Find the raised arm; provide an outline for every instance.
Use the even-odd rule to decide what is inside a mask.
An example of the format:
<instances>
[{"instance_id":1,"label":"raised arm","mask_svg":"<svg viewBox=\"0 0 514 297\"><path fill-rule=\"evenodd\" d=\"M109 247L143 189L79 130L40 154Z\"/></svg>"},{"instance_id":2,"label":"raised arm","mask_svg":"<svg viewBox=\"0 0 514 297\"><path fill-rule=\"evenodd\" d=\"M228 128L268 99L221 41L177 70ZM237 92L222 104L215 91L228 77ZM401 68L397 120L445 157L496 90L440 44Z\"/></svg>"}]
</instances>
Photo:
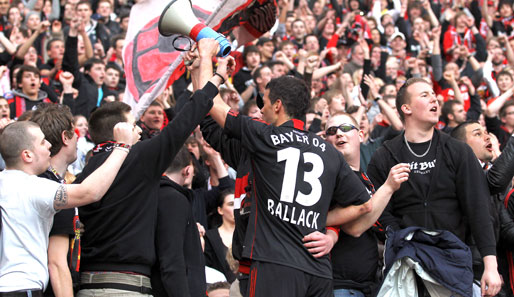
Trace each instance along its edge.
<instances>
[{"instance_id":1,"label":"raised arm","mask_svg":"<svg viewBox=\"0 0 514 297\"><path fill-rule=\"evenodd\" d=\"M504 93L498 97L492 102L488 105L485 111L485 114L489 117L493 117L498 115L499 111L506 101L511 98L514 94L514 88L510 88Z\"/></svg>"},{"instance_id":2,"label":"raised arm","mask_svg":"<svg viewBox=\"0 0 514 297\"><path fill-rule=\"evenodd\" d=\"M16 52L15 57L19 59L23 60L25 55L33 44L39 35L44 32L49 28L50 24L48 21L43 21L38 25L38 29L34 31L30 37L29 36L28 40L21 45Z\"/></svg>"},{"instance_id":3,"label":"raised arm","mask_svg":"<svg viewBox=\"0 0 514 297\"><path fill-rule=\"evenodd\" d=\"M219 95L214 98L214 104L211 110L210 109L210 114L215 121L224 129L227 114L230 110L230 108L222 99ZM222 58L218 59L219 63L217 68L216 73L218 73L225 78L228 77L229 72L233 71L234 67L234 60L231 56L226 58ZM214 78L218 77L217 74Z\"/></svg>"},{"instance_id":4,"label":"raised arm","mask_svg":"<svg viewBox=\"0 0 514 297\"><path fill-rule=\"evenodd\" d=\"M110 155L102 165L85 179L81 184L63 185L59 187L54 199L54 209L60 209L70 208L89 204L98 201L104 196L114 180L121 166L129 152L129 148L115 147ZM135 134L134 130L135 126L124 122L116 124L113 130L115 140L119 143L132 145Z\"/></svg>"},{"instance_id":5,"label":"raised arm","mask_svg":"<svg viewBox=\"0 0 514 297\"><path fill-rule=\"evenodd\" d=\"M399 163L391 168L389 175L386 181L375 193L367 203L371 203L371 211L364 214L355 220L342 225L341 229L346 233L353 236L358 237L375 223L384 210L394 192L399 189L400 185L409 179L410 165L405 163Z\"/></svg>"}]
</instances>

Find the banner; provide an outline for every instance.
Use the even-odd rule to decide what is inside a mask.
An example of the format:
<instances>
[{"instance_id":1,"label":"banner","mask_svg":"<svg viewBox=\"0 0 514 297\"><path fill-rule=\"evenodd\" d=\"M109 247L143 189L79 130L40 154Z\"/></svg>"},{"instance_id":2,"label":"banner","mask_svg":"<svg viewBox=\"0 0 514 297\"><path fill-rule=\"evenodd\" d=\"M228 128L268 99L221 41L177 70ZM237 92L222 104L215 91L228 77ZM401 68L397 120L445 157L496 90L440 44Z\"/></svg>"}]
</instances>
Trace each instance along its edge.
<instances>
[{"instance_id":1,"label":"banner","mask_svg":"<svg viewBox=\"0 0 514 297\"><path fill-rule=\"evenodd\" d=\"M187 49L190 44L189 38L177 38L178 34L167 37L161 36L158 31L158 20L163 10L169 2L160 0L141 0L131 8L128 30L123 51L123 58L125 66L126 86L124 97L124 102L131 105L134 116L138 119L154 99L163 92L166 86L171 84L184 73L185 69L180 51L175 50L175 48ZM201 22L226 36L232 34L240 46L257 38L271 29L275 22L277 15L276 0L192 0L193 12Z\"/></svg>"}]
</instances>

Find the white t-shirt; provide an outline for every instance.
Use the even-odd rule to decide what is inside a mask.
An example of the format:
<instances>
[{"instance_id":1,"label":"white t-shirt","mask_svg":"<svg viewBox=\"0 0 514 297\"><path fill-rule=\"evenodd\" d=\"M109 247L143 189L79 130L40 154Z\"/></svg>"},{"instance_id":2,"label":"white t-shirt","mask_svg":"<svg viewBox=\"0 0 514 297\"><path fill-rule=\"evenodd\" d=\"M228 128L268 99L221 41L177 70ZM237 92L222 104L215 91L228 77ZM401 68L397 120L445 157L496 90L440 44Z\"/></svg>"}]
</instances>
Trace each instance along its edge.
<instances>
[{"instance_id":1,"label":"white t-shirt","mask_svg":"<svg viewBox=\"0 0 514 297\"><path fill-rule=\"evenodd\" d=\"M53 206L54 197L60 184L50 180L37 177L18 170L7 170L0 173L0 205L2 209L2 230L0 236L0 292L6 292L31 289L45 289L49 280L47 251L50 231L53 223L53 218L56 212Z\"/></svg>"}]
</instances>

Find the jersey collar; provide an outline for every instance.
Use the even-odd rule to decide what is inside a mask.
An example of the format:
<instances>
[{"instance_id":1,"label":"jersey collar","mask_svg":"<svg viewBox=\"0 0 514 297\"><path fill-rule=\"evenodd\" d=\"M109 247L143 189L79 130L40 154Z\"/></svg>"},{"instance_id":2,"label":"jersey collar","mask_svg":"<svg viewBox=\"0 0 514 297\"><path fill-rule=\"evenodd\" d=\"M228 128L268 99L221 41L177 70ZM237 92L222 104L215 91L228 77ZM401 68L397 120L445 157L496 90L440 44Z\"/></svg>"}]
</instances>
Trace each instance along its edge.
<instances>
[{"instance_id":1,"label":"jersey collar","mask_svg":"<svg viewBox=\"0 0 514 297\"><path fill-rule=\"evenodd\" d=\"M299 130L305 131L305 124L303 121L296 119L292 119L288 121L287 121L280 126L283 127L292 127Z\"/></svg>"}]
</instances>

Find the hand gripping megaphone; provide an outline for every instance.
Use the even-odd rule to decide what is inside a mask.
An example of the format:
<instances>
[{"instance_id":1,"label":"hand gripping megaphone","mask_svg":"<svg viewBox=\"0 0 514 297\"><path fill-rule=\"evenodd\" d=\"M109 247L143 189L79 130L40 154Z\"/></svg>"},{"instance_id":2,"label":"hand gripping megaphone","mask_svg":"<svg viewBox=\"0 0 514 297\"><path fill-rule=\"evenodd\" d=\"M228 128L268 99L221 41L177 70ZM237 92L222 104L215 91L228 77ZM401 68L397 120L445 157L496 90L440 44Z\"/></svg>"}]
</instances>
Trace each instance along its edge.
<instances>
[{"instance_id":1,"label":"hand gripping megaphone","mask_svg":"<svg viewBox=\"0 0 514 297\"><path fill-rule=\"evenodd\" d=\"M217 55L221 57L225 57L232 51L231 46L227 39L221 34L201 23L194 14L192 8L191 0L172 0L163 11L159 20L158 29L161 35L165 36L169 36L176 34L186 35L198 42L200 39L207 38L212 38L218 41L220 48Z\"/></svg>"}]
</instances>

